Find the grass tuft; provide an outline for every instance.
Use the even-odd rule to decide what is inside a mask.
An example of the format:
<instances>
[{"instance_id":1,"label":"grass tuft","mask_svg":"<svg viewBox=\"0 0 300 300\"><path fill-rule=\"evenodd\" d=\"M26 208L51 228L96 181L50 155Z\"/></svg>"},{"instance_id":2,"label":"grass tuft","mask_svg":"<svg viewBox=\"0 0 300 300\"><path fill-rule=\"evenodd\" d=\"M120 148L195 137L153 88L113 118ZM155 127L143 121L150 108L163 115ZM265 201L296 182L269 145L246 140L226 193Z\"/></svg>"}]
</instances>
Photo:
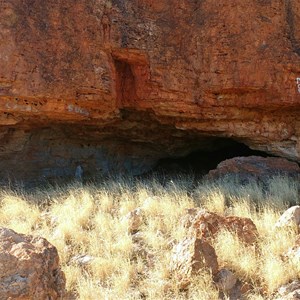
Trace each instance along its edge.
<instances>
[{"instance_id":1,"label":"grass tuft","mask_svg":"<svg viewBox=\"0 0 300 300\"><path fill-rule=\"evenodd\" d=\"M297 262L282 260L289 247L293 246L297 237L297 228L275 229L274 225L283 211L289 206L299 202L299 183L282 177L271 178L267 187L252 182L242 185L232 178L215 182L195 182L193 177L179 177L172 179L163 179L155 178L140 180L122 177L109 179L102 183L85 185L76 184L28 193L21 190L15 192L8 190L0 191L0 226L8 227L18 232L43 236L57 247L60 257L63 270L66 275L68 292L76 299L204 299L219 299L219 292L213 283L211 274L206 269L194 277L188 291L180 291L170 273L169 267L172 245L186 236L186 229L179 223L185 209L199 206L222 215L232 215L251 218L257 226L259 237L256 246L246 246L233 234L225 230L218 233L213 242L218 258L220 267L228 268L234 272L240 280L250 283L253 288L248 294L248 299L254 300L267 299L281 285L299 277L300 269ZM129 232L127 214L138 207L142 212L143 218L138 236L134 237ZM87 255L92 258L87 264L80 264L73 258L79 255Z\"/></svg>"}]
</instances>

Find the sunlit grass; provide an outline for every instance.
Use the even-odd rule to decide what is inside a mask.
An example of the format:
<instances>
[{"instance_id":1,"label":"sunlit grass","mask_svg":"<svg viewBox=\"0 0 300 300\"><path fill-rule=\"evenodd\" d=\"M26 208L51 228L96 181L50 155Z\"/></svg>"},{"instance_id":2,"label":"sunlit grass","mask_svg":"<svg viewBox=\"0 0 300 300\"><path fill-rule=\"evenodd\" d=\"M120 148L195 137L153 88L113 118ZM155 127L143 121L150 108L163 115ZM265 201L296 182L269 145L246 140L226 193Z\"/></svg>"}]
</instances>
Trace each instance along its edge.
<instances>
[{"instance_id":1,"label":"sunlit grass","mask_svg":"<svg viewBox=\"0 0 300 300\"><path fill-rule=\"evenodd\" d=\"M67 291L76 299L219 299L219 293L208 270L202 270L200 274L194 277L187 291L180 291L169 269L172 245L183 238L187 232L180 222L181 218L186 208L201 207L222 215L233 215L251 218L257 226L259 237L256 246L246 246L233 234L227 231L220 231L212 242L218 256L219 265L233 271L240 280L252 284L253 290L248 293L248 299L264 299L272 294L280 286L300 276L298 263L282 260L283 255L295 242L297 235L295 228L278 229L274 226L280 215L289 205L296 204L299 200L299 183L279 177L271 179L267 188L252 182L246 185L241 185L232 180L213 182L197 182L190 176L167 180L162 185L158 178L135 181L129 178L109 179L98 184L81 185L77 184L32 192L4 190L0 191L0 225L22 233L43 236L57 247L62 267L67 279ZM138 208L142 210L142 219L138 236L134 237L129 230L127 214ZM86 264L80 264L73 258L79 255L89 255L92 259Z\"/></svg>"}]
</instances>

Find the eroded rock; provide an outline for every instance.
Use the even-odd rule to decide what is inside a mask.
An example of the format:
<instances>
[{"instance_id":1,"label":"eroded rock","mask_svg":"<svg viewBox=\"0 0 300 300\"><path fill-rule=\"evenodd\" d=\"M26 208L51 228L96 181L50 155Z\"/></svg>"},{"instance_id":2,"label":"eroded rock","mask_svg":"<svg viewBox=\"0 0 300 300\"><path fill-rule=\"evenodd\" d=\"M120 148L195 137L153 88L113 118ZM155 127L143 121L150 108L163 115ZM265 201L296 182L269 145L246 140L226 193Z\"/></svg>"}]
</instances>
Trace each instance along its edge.
<instances>
[{"instance_id":1,"label":"eroded rock","mask_svg":"<svg viewBox=\"0 0 300 300\"><path fill-rule=\"evenodd\" d=\"M230 291L235 285L237 282L237 278L235 274L229 270L227 269L221 269L217 275L215 281L218 288L223 291L226 292Z\"/></svg>"},{"instance_id":2,"label":"eroded rock","mask_svg":"<svg viewBox=\"0 0 300 300\"><path fill-rule=\"evenodd\" d=\"M0 299L18 299L22 300L41 299L63 299L65 292L65 277L60 268L58 254L56 248L43 238L20 234L6 228L0 228Z\"/></svg>"},{"instance_id":3,"label":"eroded rock","mask_svg":"<svg viewBox=\"0 0 300 300\"><path fill-rule=\"evenodd\" d=\"M180 223L183 227L187 228L191 227L194 221L197 214L199 213L200 209L198 208L188 208L190 209L186 209L184 214L180 219Z\"/></svg>"},{"instance_id":4,"label":"eroded rock","mask_svg":"<svg viewBox=\"0 0 300 300\"><path fill-rule=\"evenodd\" d=\"M248 157L237 157L230 159L224 161L219 164L215 170L211 170L207 176L206 175L207 179L213 180L232 175L238 178L243 181L248 182L252 180L262 182L266 182L271 178L278 175L281 175L293 178L300 178L300 168L298 164L287 160L282 158L266 157L267 158L256 156L250 156Z\"/></svg>"},{"instance_id":5,"label":"eroded rock","mask_svg":"<svg viewBox=\"0 0 300 300\"><path fill-rule=\"evenodd\" d=\"M78 255L71 258L71 262L76 264L80 266L84 266L90 264L95 258L91 256L86 254L81 254L83 255Z\"/></svg>"},{"instance_id":6,"label":"eroded rock","mask_svg":"<svg viewBox=\"0 0 300 300\"><path fill-rule=\"evenodd\" d=\"M293 206L286 210L281 216L277 222L276 221L275 227L280 228L288 226L295 226L299 227L300 223L300 206Z\"/></svg>"},{"instance_id":7,"label":"eroded rock","mask_svg":"<svg viewBox=\"0 0 300 300\"><path fill-rule=\"evenodd\" d=\"M172 255L171 260L170 269L172 273L175 277L178 285L181 289L185 289L190 283L193 275L195 275L204 268L209 269L214 276L218 271L218 267L219 269L216 253L214 249L207 241L193 237L189 237L180 242L174 246Z\"/></svg>"},{"instance_id":8,"label":"eroded rock","mask_svg":"<svg viewBox=\"0 0 300 300\"><path fill-rule=\"evenodd\" d=\"M296 300L300 299L300 281L298 280L296 280L279 288L278 291L277 295L275 297L276 300Z\"/></svg>"},{"instance_id":9,"label":"eroded rock","mask_svg":"<svg viewBox=\"0 0 300 300\"><path fill-rule=\"evenodd\" d=\"M191 234L195 233L198 238L202 238L209 239L214 238L219 231L225 229L237 234L240 240L248 244L251 244L255 242L258 235L257 229L255 225L251 219L233 216L222 216L215 213L210 212L204 209L198 209L197 214L193 208L192 210L187 211L189 212L183 218L184 225L188 228Z\"/></svg>"}]
</instances>

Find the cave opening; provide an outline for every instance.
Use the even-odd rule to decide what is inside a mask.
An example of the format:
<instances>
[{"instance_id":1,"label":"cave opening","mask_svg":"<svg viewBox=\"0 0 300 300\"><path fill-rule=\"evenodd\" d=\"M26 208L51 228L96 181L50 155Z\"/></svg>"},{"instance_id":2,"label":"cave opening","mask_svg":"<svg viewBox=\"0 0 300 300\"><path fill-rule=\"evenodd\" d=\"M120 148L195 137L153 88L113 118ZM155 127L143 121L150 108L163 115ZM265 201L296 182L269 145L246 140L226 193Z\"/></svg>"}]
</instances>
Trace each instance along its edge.
<instances>
[{"instance_id":1,"label":"cave opening","mask_svg":"<svg viewBox=\"0 0 300 300\"><path fill-rule=\"evenodd\" d=\"M175 175L178 173L193 173L193 174L201 177L206 174L211 170L216 168L218 164L227 159L228 159L240 156L246 157L249 156L259 156L263 157L272 156L264 152L250 149L247 145L228 138L221 138L217 139L211 149L200 149L193 151L188 154L184 156L170 157L160 159L157 164L153 171L165 174Z\"/></svg>"},{"instance_id":2,"label":"cave opening","mask_svg":"<svg viewBox=\"0 0 300 300\"><path fill-rule=\"evenodd\" d=\"M6 146L0 149L1 160L0 182L14 182L21 181L32 186L36 183L63 182L76 179L76 171L79 167L83 169L83 178L84 182L103 179L111 175L132 176L136 178L150 175L157 171L162 175L175 175L184 173L194 175L200 178L218 165L222 161L233 157L257 155L265 157L266 153L252 150L245 145L232 139L200 135L194 132L179 130L171 126L163 126L150 115L126 111L122 123L109 127L104 127L100 130L98 126L57 124L36 128L10 128L2 132L2 141Z\"/></svg>"}]
</instances>

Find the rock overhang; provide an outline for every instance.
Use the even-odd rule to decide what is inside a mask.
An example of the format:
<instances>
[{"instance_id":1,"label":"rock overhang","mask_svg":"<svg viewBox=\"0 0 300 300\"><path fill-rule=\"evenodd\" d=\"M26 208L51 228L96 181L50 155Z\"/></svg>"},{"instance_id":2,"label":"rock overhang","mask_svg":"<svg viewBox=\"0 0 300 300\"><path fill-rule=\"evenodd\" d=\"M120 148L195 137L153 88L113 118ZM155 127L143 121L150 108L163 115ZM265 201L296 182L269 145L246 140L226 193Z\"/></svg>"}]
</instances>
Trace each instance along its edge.
<instances>
[{"instance_id":1,"label":"rock overhang","mask_svg":"<svg viewBox=\"0 0 300 300\"><path fill-rule=\"evenodd\" d=\"M150 168L160 157L177 156L206 147L218 138L230 138L242 142L251 148L300 162L300 78L300 58L297 50L300 39L300 6L295 0L250 3L240 0L218 2L208 1L131 1L66 1L62 3L50 0L44 2L36 1L9 0L1 3L0 36L0 94L2 166L6 173L11 173L15 168L31 170L32 176L47 176L51 174L70 174L78 162L96 166L89 172L114 169L132 169L136 164L137 174ZM33 172L35 168L49 170L44 172Z\"/></svg>"}]
</instances>

